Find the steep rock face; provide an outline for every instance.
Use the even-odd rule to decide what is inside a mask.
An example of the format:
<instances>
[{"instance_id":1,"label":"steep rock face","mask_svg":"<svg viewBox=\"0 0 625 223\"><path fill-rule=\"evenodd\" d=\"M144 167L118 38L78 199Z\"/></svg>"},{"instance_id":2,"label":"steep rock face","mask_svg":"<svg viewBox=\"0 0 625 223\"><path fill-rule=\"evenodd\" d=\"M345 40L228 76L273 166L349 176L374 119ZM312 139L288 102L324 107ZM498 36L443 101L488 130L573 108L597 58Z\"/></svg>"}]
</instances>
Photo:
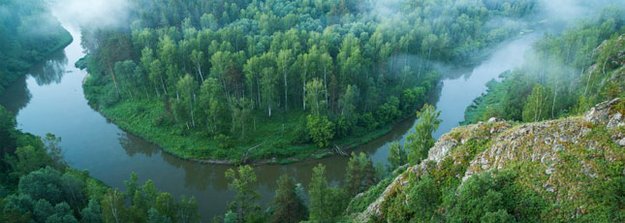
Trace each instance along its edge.
<instances>
[{"instance_id":1,"label":"steep rock face","mask_svg":"<svg viewBox=\"0 0 625 223\"><path fill-rule=\"evenodd\" d=\"M381 207L388 198L394 196L398 191L403 189L408 183L410 173L420 175L427 172L430 168L442 168L444 160L449 160L453 163L458 165L467 164L466 156L469 155L469 151L464 151L460 148L466 144L477 139L482 140L487 140L512 127L510 123L499 121L501 120L490 120L489 122L476 124L454 129L450 132L442 136L430 150L428 154L428 158L420 164L415 166L409 167L404 173L399 175L385 190L379 198L375 201L363 212L356 217L355 222L368 222L374 219L381 218L385 215L382 212ZM463 177L459 175L456 177Z\"/></svg>"},{"instance_id":2,"label":"steep rock face","mask_svg":"<svg viewBox=\"0 0 625 223\"><path fill-rule=\"evenodd\" d=\"M410 167L390 184L379 198L364 211L357 216L356 221L367 222L376 219L384 219L384 203L406 189L412 179L426 173L430 174L443 172L450 178L460 179L462 183L474 175L489 171L515 167L520 173L519 182L552 202L572 204L571 207L554 208L551 214L575 217L590 212L585 208L595 200L589 198L585 190L591 184L605 180L614 168L620 168L624 175L623 166L614 166L609 164L625 162L625 121L623 117L622 102L618 99L610 101L602 103L594 107L582 117L575 117L551 121L516 125L508 122L492 119L488 122L456 128L442 137L430 151L427 159L419 165ZM574 209L574 213L566 212Z\"/></svg>"}]
</instances>

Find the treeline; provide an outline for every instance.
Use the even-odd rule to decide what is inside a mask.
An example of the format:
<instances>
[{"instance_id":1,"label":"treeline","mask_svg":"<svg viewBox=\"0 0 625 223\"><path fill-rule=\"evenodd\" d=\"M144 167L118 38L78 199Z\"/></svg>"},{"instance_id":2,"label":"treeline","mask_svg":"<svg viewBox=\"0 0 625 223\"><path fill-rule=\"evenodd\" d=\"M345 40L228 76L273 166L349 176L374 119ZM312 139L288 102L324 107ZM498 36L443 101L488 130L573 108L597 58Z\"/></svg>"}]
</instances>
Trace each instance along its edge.
<instances>
[{"instance_id":1,"label":"treeline","mask_svg":"<svg viewBox=\"0 0 625 223\"><path fill-rule=\"evenodd\" d=\"M304 129L288 136L287 144L313 143L324 148L334 139L365 134L413 113L419 105L423 105L440 78L430 61L469 62L476 52L517 33L524 26L514 22L495 24L494 19L499 17L520 18L533 13L535 1L434 1L412 0L401 1L396 12L388 15L378 11L379 6L369 1L188 1L153 1L135 0L130 25L116 30L83 29L83 44L89 51L89 60L85 62L92 74L85 85L89 101L99 108L122 106L142 101L155 106L140 109L160 113L148 124L151 128L165 126L180 135L198 133L223 141L253 138L260 129L282 135L284 126L279 124L303 120ZM260 127L256 127L257 120L268 120ZM291 117L280 120L275 115Z\"/></svg>"},{"instance_id":2,"label":"treeline","mask_svg":"<svg viewBox=\"0 0 625 223\"><path fill-rule=\"evenodd\" d=\"M72 37L57 21L51 14L48 9L46 3L41 0L4 0L0 6L0 94L10 84L34 65L43 61L54 52L60 50L72 41Z\"/></svg>"},{"instance_id":3,"label":"treeline","mask_svg":"<svg viewBox=\"0 0 625 223\"><path fill-rule=\"evenodd\" d=\"M584 21L558 35L547 35L534 45L535 52L524 66L513 71L502 74L502 81L489 83L488 93L477 99L472 106L467 109L466 119L469 124L495 117L519 121L532 122L580 114L586 111L595 104L618 97L624 96L623 71L622 73L624 42L621 34L625 34L625 18L622 10L614 9L606 9L598 20Z\"/></svg>"}]
</instances>

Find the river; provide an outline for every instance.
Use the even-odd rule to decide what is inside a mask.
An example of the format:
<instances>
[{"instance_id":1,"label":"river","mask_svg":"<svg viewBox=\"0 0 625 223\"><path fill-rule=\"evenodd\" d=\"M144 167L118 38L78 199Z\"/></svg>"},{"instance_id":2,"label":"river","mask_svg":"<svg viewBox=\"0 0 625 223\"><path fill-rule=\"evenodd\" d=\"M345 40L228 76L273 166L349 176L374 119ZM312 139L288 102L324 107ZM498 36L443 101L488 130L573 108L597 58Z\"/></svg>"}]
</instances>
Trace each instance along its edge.
<instances>
[{"instance_id":1,"label":"river","mask_svg":"<svg viewBox=\"0 0 625 223\"><path fill-rule=\"evenodd\" d=\"M88 105L83 93L82 82L87 73L74 67L74 63L84 55L80 42L80 32L70 25L65 25L75 39L72 44L32 71L30 75L16 82L0 99L0 103L17 114L18 129L43 137L47 133L52 133L61 138L64 158L73 168L89 171L92 176L113 187L123 188L124 182L132 172L136 172L142 182L150 178L161 191L169 192L176 196L193 196L198 200L200 212L204 221L223 213L227 204L234 195L228 190L224 172L231 167L216 165L206 165L180 159L162 152L157 146L125 132L110 122ZM436 138L456 126L463 120L465 108L477 97L486 90L485 84L503 72L519 65L523 62L523 52L530 48L537 35L527 35L501 45L483 62L463 75L443 80L440 94L435 101L443 122L436 134ZM306 186L311 176L311 169L319 163L326 164L328 178L336 184L341 180L348 160L343 157L331 157L325 159L303 162L287 165L273 165L259 166L255 168L258 179L258 188L263 204L271 201L277 178L282 174L287 173ZM403 141L415 122L414 118L399 124L388 134L357 149L370 154L375 162L384 163L388 153L388 144L395 140Z\"/></svg>"}]
</instances>

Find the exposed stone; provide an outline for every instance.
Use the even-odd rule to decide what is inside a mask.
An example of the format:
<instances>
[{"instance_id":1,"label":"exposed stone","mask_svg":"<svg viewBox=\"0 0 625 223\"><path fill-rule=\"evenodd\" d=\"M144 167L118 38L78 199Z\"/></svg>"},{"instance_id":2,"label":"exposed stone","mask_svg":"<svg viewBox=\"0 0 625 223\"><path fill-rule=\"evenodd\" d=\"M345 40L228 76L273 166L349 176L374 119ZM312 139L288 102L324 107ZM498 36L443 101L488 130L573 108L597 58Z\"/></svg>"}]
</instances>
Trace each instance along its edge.
<instances>
[{"instance_id":1,"label":"exposed stone","mask_svg":"<svg viewBox=\"0 0 625 223\"><path fill-rule=\"evenodd\" d=\"M605 123L607 123L609 120L610 111L613 105L617 104L620 100L618 98L611 101L601 103L592 108L591 109L590 111L585 114L585 120L594 124Z\"/></svg>"},{"instance_id":2,"label":"exposed stone","mask_svg":"<svg viewBox=\"0 0 625 223\"><path fill-rule=\"evenodd\" d=\"M445 157L450 150L456 146L457 146L458 142L454 140L450 137L445 137L447 138L442 138L435 144L433 148L431 148L428 154L428 160L430 160L434 161L438 163Z\"/></svg>"},{"instance_id":3,"label":"exposed stone","mask_svg":"<svg viewBox=\"0 0 625 223\"><path fill-rule=\"evenodd\" d=\"M618 112L615 114L610 116L607 126L607 128L616 128L625 126L625 124L623 121L623 115L619 112Z\"/></svg>"},{"instance_id":4,"label":"exposed stone","mask_svg":"<svg viewBox=\"0 0 625 223\"><path fill-rule=\"evenodd\" d=\"M620 100L616 99L611 101L602 103L594 107L582 117L575 117L557 120L513 126L509 123L492 118L486 123L460 127L441 137L434 147L430 149L427 159L419 165L411 167L403 174L396 178L386 189L380 197L358 216L358 222L366 222L384 215L380 209L384 202L395 194L396 190L402 190L409 185L409 180L408 173L418 175L426 173L441 167L441 161L448 158L452 159L454 165L467 165L465 173L455 176L464 182L474 175L518 164L529 164L527 171L536 175L532 175L536 181L534 186L550 193L558 192L557 199L575 199L575 194L582 190L585 184L575 183L577 176L587 176L596 180L603 175L602 168L598 167L596 156L587 156L599 152L606 155L601 158L608 162L625 159L625 155L619 154L599 141L589 140L587 136L597 127L616 127L625 126L625 116L611 108ZM469 154L456 149L475 139L480 140L490 140L486 148L480 148L481 152L468 160L461 160L467 158L458 158ZM625 146L625 132L612 130L608 131L613 142L621 146ZM547 167L543 170L531 169L541 167Z\"/></svg>"},{"instance_id":5,"label":"exposed stone","mask_svg":"<svg viewBox=\"0 0 625 223\"><path fill-rule=\"evenodd\" d=\"M488 121L488 123L492 123L504 121L504 120L499 118L493 117L491 117Z\"/></svg>"},{"instance_id":6,"label":"exposed stone","mask_svg":"<svg viewBox=\"0 0 625 223\"><path fill-rule=\"evenodd\" d=\"M543 186L545 190L552 193L555 192L555 187L553 185L549 184L544 184Z\"/></svg>"},{"instance_id":7,"label":"exposed stone","mask_svg":"<svg viewBox=\"0 0 625 223\"><path fill-rule=\"evenodd\" d=\"M551 166L547 168L545 172L547 175L550 175L554 173L555 172L555 168L552 166Z\"/></svg>"},{"instance_id":8,"label":"exposed stone","mask_svg":"<svg viewBox=\"0 0 625 223\"><path fill-rule=\"evenodd\" d=\"M597 178L598 176L598 174L593 170L592 166L585 162L583 162L582 165L582 173L589 177L593 178Z\"/></svg>"},{"instance_id":9,"label":"exposed stone","mask_svg":"<svg viewBox=\"0 0 625 223\"><path fill-rule=\"evenodd\" d=\"M563 146L559 144L555 144L552 148L552 151L555 152L559 152L563 150L564 148Z\"/></svg>"}]
</instances>

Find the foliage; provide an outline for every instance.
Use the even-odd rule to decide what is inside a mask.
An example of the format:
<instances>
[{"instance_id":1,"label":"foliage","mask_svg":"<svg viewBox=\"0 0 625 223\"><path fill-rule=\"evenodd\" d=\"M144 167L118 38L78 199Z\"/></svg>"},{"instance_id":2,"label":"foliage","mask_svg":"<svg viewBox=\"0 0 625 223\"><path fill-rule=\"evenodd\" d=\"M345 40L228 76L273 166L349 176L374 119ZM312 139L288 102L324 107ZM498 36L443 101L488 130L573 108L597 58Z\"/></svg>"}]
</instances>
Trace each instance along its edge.
<instances>
[{"instance_id":1,"label":"foliage","mask_svg":"<svg viewBox=\"0 0 625 223\"><path fill-rule=\"evenodd\" d=\"M15 147L16 136L15 129L16 123L15 119L11 113L7 111L4 107L0 106L0 150L2 151L2 155L6 154L9 150L11 148Z\"/></svg>"},{"instance_id":2,"label":"foliage","mask_svg":"<svg viewBox=\"0 0 625 223\"><path fill-rule=\"evenodd\" d=\"M271 222L297 223L305 219L308 215L307 208L304 204L303 200L297 193L296 189L296 185L292 178L287 175L282 175L279 179L277 183L276 194L274 198L274 208L273 213L271 217Z\"/></svg>"},{"instance_id":3,"label":"foliage","mask_svg":"<svg viewBox=\"0 0 625 223\"><path fill-rule=\"evenodd\" d=\"M487 173L476 176L466 181L464 185L459 189L458 194L453 200L447 200L444 202L449 202L450 208L446 218L451 222L476 222L501 218L505 219L514 218L516 222L535 222L539 221L543 210L548 207L543 199L534 192L528 190L514 183L517 174L513 172L501 172L499 173Z\"/></svg>"},{"instance_id":4,"label":"foliage","mask_svg":"<svg viewBox=\"0 0 625 223\"><path fill-rule=\"evenodd\" d=\"M542 86L538 84L534 86L532 91L530 95L528 96L527 101L523 108L522 117L523 117L523 121L528 122L534 122L541 121L547 119L549 115L548 111L551 104L550 95L549 89L546 89Z\"/></svg>"},{"instance_id":5,"label":"foliage","mask_svg":"<svg viewBox=\"0 0 625 223\"><path fill-rule=\"evenodd\" d=\"M370 159L366 154L361 152L362 153L358 154L353 153L347 165L344 184L346 191L349 196L354 196L359 193L363 192L369 188L377 183L376 172L374 168L373 163Z\"/></svg>"},{"instance_id":6,"label":"foliage","mask_svg":"<svg viewBox=\"0 0 625 223\"><path fill-rule=\"evenodd\" d=\"M313 174L309 188L309 196L310 200L309 211L309 220L316 222L335 222L340 216L347 205L344 192L338 188L334 188L329 185L325 173L325 166L318 164L313 170Z\"/></svg>"},{"instance_id":7,"label":"foliage","mask_svg":"<svg viewBox=\"0 0 625 223\"><path fill-rule=\"evenodd\" d=\"M58 22L52 15L44 1L36 0L7 0L2 2L0 9L0 42L0 93L4 92L5 88L15 81L19 77L25 74L28 69L38 63L43 61L52 54L68 45L72 40L71 36Z\"/></svg>"},{"instance_id":8,"label":"foliage","mask_svg":"<svg viewBox=\"0 0 625 223\"><path fill-rule=\"evenodd\" d=\"M395 176L391 176L382 180L378 183L370 188L366 191L352 198L346 210L346 214L350 214L359 213L363 211L372 203L381 196L384 191L392 181Z\"/></svg>"},{"instance_id":9,"label":"foliage","mask_svg":"<svg viewBox=\"0 0 625 223\"><path fill-rule=\"evenodd\" d=\"M467 123L473 123L495 117L509 120L530 122L563 117L587 111L591 106L607 100L623 96L622 81L622 50L625 45L625 40L617 35L624 34L625 16L617 9L606 9L597 20L582 21L577 25L564 31L560 34L548 34L537 42L534 47L535 52L523 66L511 72L502 74L502 81L489 83L487 93L475 100L473 105L468 108L465 114Z\"/></svg>"},{"instance_id":10,"label":"foliage","mask_svg":"<svg viewBox=\"0 0 625 223\"><path fill-rule=\"evenodd\" d=\"M75 222L97 223L106 222L147 222L157 215L160 222L164 221L177 222L199 222L199 214L197 210L197 202L193 199L182 198L178 203L169 193L160 193L151 181L147 181L142 187L138 185L136 173L127 182L126 193L107 187L100 182L90 177L88 173L74 170L68 167L61 157L60 139L48 133L44 139L23 133L15 129L13 117L7 116L8 124L1 126L0 132L9 132L11 137L6 138L6 149L2 151L3 163L1 188L7 192L0 194L0 222Z\"/></svg>"},{"instance_id":11,"label":"foliage","mask_svg":"<svg viewBox=\"0 0 625 223\"><path fill-rule=\"evenodd\" d=\"M332 122L328 118L324 116L314 115L309 115L307 118L307 126L310 137L316 145L320 148L325 148L329 146L330 141L335 136L334 130L334 126Z\"/></svg>"},{"instance_id":12,"label":"foliage","mask_svg":"<svg viewBox=\"0 0 625 223\"><path fill-rule=\"evenodd\" d=\"M441 192L437 189L437 185L438 186L432 177L426 175L420 178L416 184L412 185L409 189L407 198L408 202L407 207L415 212L414 216L417 221L428 221L435 214L436 208L441 202Z\"/></svg>"},{"instance_id":13,"label":"foliage","mask_svg":"<svg viewBox=\"0 0 625 223\"><path fill-rule=\"evenodd\" d=\"M389 146L389 152L387 168L389 171L393 171L397 169L397 168L406 164L408 160L407 161L407 156L406 152L404 148L400 143L395 141L396 142L392 142Z\"/></svg>"},{"instance_id":14,"label":"foliage","mask_svg":"<svg viewBox=\"0 0 625 223\"><path fill-rule=\"evenodd\" d=\"M404 0L388 6L397 16L389 17L377 14L378 2L362 1L253 1L245 0L226 2L218 0L181 2L169 0L158 1L132 0L133 4L143 7L133 7L128 26L103 29L84 27L82 41L89 54L86 64L91 74L85 85L85 92L91 104L99 110L121 109L129 104L150 104L144 112L160 114L156 121L140 119L139 127L129 126L134 133L157 132L161 134L139 134L177 155L188 158L221 158L227 153L219 150L215 136L223 135L233 139L234 147L264 144L265 135L286 135L283 145L315 144L322 149L328 146L331 139L342 140L365 136L374 130L380 130L407 116L428 99L440 79L434 61L469 63L478 51L500 42L525 27L520 23L495 26L489 24L492 19L501 17L524 18L532 13L533 1L496 2L481 0L459 3L449 0L442 1ZM331 137L324 133L315 141L295 140L283 131L294 121L290 117L324 116L335 126ZM172 132L183 136L201 135L201 140L184 149L161 142L160 136ZM264 149L261 158L284 157L299 155L277 149ZM116 122L126 121L128 116L141 116L141 112L134 111L124 114L108 112L108 117ZM245 152L239 151L235 158L245 158Z\"/></svg>"},{"instance_id":15,"label":"foliage","mask_svg":"<svg viewBox=\"0 0 625 223\"><path fill-rule=\"evenodd\" d=\"M434 146L435 140L432 135L438 128L441 122L439 118L440 114L440 111L436 111L436 107L426 104L417 115L418 121L413 132L407 136L408 159L409 163L413 165L417 164L427 157L428 152L431 147Z\"/></svg>"},{"instance_id":16,"label":"foliage","mask_svg":"<svg viewBox=\"0 0 625 223\"><path fill-rule=\"evenodd\" d=\"M229 186L235 193L235 199L228 205L230 210L236 217L235 222L260 222L264 218L260 212L260 207L257 202L259 196L255 189L255 185L257 181L253 168L250 166L242 166L237 169L239 170L230 169L226 172L226 176L230 181Z\"/></svg>"}]
</instances>

